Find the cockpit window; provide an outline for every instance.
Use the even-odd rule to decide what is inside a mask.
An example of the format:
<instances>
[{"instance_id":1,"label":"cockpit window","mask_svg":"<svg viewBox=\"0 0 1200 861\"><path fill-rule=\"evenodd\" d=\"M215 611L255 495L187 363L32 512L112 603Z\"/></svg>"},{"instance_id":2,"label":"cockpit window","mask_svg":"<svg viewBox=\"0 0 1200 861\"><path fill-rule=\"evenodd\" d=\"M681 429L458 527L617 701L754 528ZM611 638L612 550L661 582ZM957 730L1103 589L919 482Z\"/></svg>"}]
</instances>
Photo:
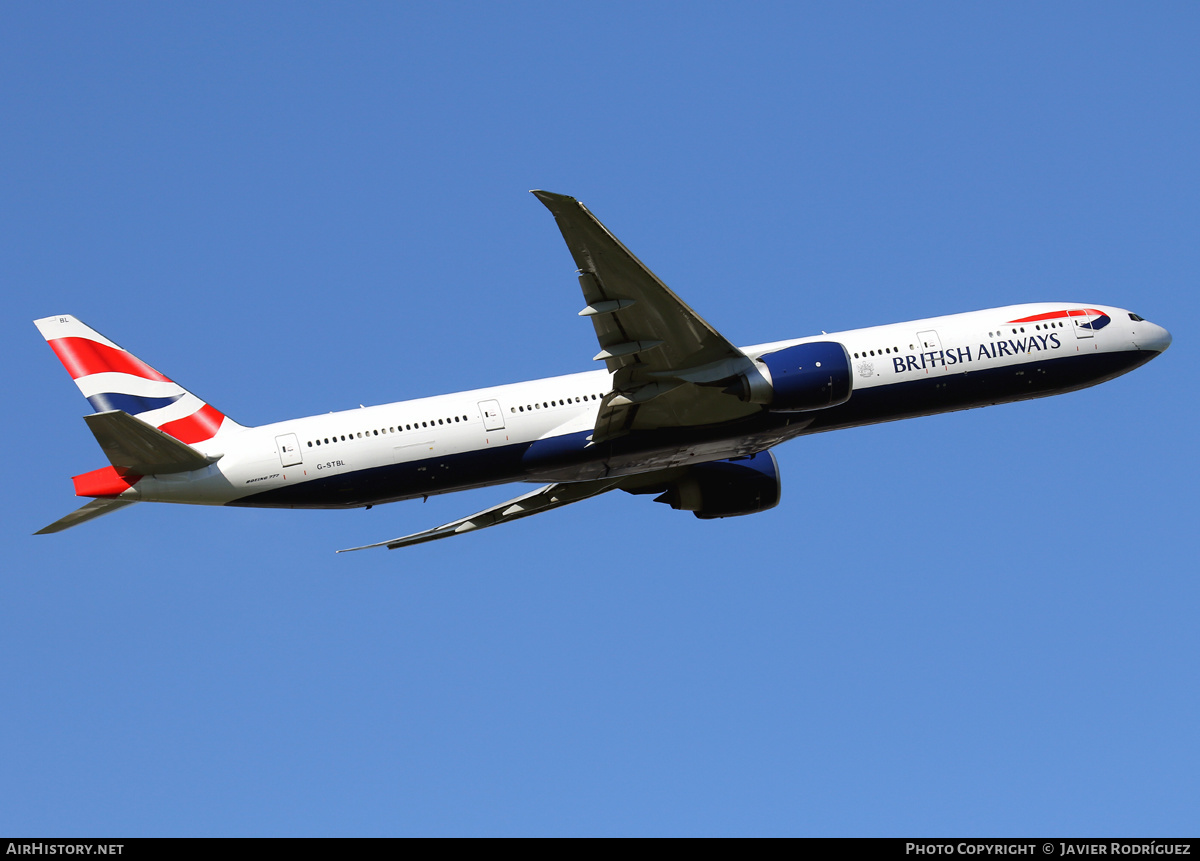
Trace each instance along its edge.
<instances>
[{"instance_id":1,"label":"cockpit window","mask_svg":"<svg viewBox=\"0 0 1200 861\"><path fill-rule=\"evenodd\" d=\"M1140 316L1133 313L1129 313L1129 316L1132 321L1139 322L1144 322L1144 318L1140 317Z\"/></svg>"}]
</instances>

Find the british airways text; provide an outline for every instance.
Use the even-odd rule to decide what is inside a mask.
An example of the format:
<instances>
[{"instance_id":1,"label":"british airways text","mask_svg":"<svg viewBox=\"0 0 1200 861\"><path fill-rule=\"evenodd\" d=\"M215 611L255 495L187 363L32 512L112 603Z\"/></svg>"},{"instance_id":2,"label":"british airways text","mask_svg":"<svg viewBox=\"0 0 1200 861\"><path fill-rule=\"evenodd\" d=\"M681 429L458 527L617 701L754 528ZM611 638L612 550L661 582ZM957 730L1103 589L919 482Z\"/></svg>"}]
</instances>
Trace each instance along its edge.
<instances>
[{"instance_id":1,"label":"british airways text","mask_svg":"<svg viewBox=\"0 0 1200 861\"><path fill-rule=\"evenodd\" d=\"M894 371L898 373L923 369L940 365L945 366L968 363L980 359L994 359L1004 356L1014 356L1024 353L1057 349L1062 346L1057 333L1052 333L1046 336L1038 335L1025 338L997 341L990 344L981 343L974 355L970 347L954 348L924 352L919 354L892 358Z\"/></svg>"}]
</instances>

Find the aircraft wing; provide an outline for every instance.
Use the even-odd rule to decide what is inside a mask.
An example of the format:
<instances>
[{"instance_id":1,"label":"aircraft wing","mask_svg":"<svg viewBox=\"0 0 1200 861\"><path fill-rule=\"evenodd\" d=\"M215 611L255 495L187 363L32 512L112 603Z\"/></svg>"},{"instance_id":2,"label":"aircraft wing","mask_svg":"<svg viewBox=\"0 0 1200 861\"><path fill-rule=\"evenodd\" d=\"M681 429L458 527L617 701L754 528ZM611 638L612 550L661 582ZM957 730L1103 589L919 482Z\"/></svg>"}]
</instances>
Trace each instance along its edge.
<instances>
[{"instance_id":1,"label":"aircraft wing","mask_svg":"<svg viewBox=\"0 0 1200 861\"><path fill-rule=\"evenodd\" d=\"M343 552L386 546L390 550L449 537L471 531L508 522L586 499L617 488L621 483L621 479L600 479L591 481L551 484L471 515L431 529L382 542L336 551Z\"/></svg>"},{"instance_id":2,"label":"aircraft wing","mask_svg":"<svg viewBox=\"0 0 1200 861\"><path fill-rule=\"evenodd\" d=\"M593 441L598 442L621 435L633 429L692 426L732 420L754 413L758 408L724 392L724 387L740 373L755 373L752 361L704 320L664 284L575 198L536 189L533 193L552 212L577 266L586 307L579 314L591 318L601 350L594 359L603 360L614 377L614 391L605 397L598 416Z\"/></svg>"}]
</instances>

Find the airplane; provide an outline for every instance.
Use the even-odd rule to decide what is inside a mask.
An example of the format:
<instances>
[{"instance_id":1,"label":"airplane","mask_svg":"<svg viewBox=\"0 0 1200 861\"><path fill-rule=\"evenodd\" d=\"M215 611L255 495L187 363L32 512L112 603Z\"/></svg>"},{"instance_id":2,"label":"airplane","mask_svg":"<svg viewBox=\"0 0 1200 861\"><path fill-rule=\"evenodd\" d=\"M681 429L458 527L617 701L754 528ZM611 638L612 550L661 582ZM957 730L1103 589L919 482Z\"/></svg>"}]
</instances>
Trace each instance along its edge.
<instances>
[{"instance_id":1,"label":"airplane","mask_svg":"<svg viewBox=\"0 0 1200 861\"><path fill-rule=\"evenodd\" d=\"M253 426L241 425L72 316L51 316L34 322L95 411L84 418L111 465L74 477L76 495L92 501L35 534L55 533L140 501L252 507L341 509L374 505L514 482L547 483L529 492L441 526L348 550L414 545L506 523L619 489L710 519L757 513L777 506L782 486L773 447L808 434L1041 397L1082 389L1128 373L1168 349L1169 331L1125 309L1096 304L1061 302L1023 304L738 348L727 340L664 284L575 198L536 189L533 194L551 211L575 262L585 307L578 313L594 325L604 369Z\"/></svg>"}]
</instances>

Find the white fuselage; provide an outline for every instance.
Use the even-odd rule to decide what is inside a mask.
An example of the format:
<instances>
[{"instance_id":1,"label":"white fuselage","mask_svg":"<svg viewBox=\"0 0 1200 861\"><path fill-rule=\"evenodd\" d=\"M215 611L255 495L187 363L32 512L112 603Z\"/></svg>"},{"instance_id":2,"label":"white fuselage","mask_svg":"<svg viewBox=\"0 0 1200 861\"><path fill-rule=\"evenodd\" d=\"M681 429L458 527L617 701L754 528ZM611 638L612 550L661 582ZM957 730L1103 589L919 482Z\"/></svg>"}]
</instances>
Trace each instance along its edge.
<instances>
[{"instance_id":1,"label":"white fuselage","mask_svg":"<svg viewBox=\"0 0 1200 861\"><path fill-rule=\"evenodd\" d=\"M812 340L842 343L851 359L854 392L844 405L783 416L764 408L755 418L719 426L638 434L608 446L564 448L564 455L547 459L536 455L539 446L585 437L594 426L603 396L612 389L610 373L599 370L290 420L239 431L194 445L204 454L222 456L205 470L166 476L146 476L122 496L145 501L285 507L353 507L514 481L578 480L650 470L753 453L802 434L1053 394L1092 385L1134 368L1163 350L1171 339L1164 329L1116 307L1044 303L1012 306L745 347L751 358ZM1100 314L1036 318L1082 307Z\"/></svg>"}]
</instances>

